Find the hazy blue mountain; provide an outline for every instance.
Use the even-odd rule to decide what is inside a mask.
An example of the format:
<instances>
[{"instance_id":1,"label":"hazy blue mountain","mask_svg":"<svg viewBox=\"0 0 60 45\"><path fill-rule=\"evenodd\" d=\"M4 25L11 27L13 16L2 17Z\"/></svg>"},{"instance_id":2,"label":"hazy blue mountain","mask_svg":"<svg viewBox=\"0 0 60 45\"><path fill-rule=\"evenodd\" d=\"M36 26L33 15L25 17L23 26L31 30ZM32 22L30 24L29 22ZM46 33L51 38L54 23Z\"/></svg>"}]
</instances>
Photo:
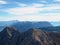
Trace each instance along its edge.
<instances>
[{"instance_id":1,"label":"hazy blue mountain","mask_svg":"<svg viewBox=\"0 0 60 45\"><path fill-rule=\"evenodd\" d=\"M10 26L16 23L17 22L19 21L15 20L13 21L0 21L0 31L2 31L6 26Z\"/></svg>"},{"instance_id":2,"label":"hazy blue mountain","mask_svg":"<svg viewBox=\"0 0 60 45\"><path fill-rule=\"evenodd\" d=\"M37 28L42 27L40 28L45 27L51 27L49 26L53 27L52 26L49 22L18 22L12 25L13 26L19 30L24 31L25 31L31 28Z\"/></svg>"},{"instance_id":3,"label":"hazy blue mountain","mask_svg":"<svg viewBox=\"0 0 60 45\"><path fill-rule=\"evenodd\" d=\"M46 31L48 31L59 32L60 32L60 26L52 26L54 27L50 27L38 28Z\"/></svg>"},{"instance_id":4,"label":"hazy blue mountain","mask_svg":"<svg viewBox=\"0 0 60 45\"><path fill-rule=\"evenodd\" d=\"M0 26L8 26L13 24L19 21L16 20L12 20L14 21L0 21Z\"/></svg>"},{"instance_id":5,"label":"hazy blue mountain","mask_svg":"<svg viewBox=\"0 0 60 45\"><path fill-rule=\"evenodd\" d=\"M30 28L36 28L43 27L47 27L52 26L50 23L45 21L41 22L31 22L27 21L25 22L21 22L16 20L14 21L7 21L3 22L5 21L1 22L0 23L0 27L3 26L4 27L8 26L12 26L16 28L18 30L25 31L29 29ZM0 29L1 31L1 27Z\"/></svg>"},{"instance_id":6,"label":"hazy blue mountain","mask_svg":"<svg viewBox=\"0 0 60 45\"><path fill-rule=\"evenodd\" d=\"M31 28L38 28L48 31L60 31L60 26L58 26L56 25L60 22L55 22L52 23L44 21L40 22L34 22L24 21L20 21L14 20L12 21L0 21L0 32L2 30L7 26L12 26L16 28L16 29L21 31L25 31ZM51 25L54 23L55 25L56 26Z\"/></svg>"},{"instance_id":7,"label":"hazy blue mountain","mask_svg":"<svg viewBox=\"0 0 60 45\"><path fill-rule=\"evenodd\" d=\"M6 26L0 26L0 31L2 31L5 27Z\"/></svg>"}]
</instances>

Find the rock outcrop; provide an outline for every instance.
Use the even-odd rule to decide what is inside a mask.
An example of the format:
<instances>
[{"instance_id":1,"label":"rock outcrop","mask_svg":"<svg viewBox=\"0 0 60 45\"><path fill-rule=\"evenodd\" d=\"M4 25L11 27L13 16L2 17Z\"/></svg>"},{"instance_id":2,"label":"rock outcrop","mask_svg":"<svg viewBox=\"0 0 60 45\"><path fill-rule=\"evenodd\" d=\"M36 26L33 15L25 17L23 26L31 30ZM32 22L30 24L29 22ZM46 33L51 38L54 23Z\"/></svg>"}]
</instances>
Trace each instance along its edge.
<instances>
[{"instance_id":1,"label":"rock outcrop","mask_svg":"<svg viewBox=\"0 0 60 45\"><path fill-rule=\"evenodd\" d=\"M28 30L29 31L26 31L22 33L21 33L14 28L12 27L7 27L1 32L0 33L0 45L60 45L60 33L52 32L48 32L38 29L33 28Z\"/></svg>"},{"instance_id":2,"label":"rock outcrop","mask_svg":"<svg viewBox=\"0 0 60 45\"><path fill-rule=\"evenodd\" d=\"M18 42L19 42L18 45L50 45L54 45L51 38L50 37L47 32L37 29L36 29L32 28L34 29L29 29L29 30L23 33ZM20 43L21 44L19 44L19 43Z\"/></svg>"},{"instance_id":3,"label":"rock outcrop","mask_svg":"<svg viewBox=\"0 0 60 45\"><path fill-rule=\"evenodd\" d=\"M15 29L16 28L10 27L6 27L0 34L0 43L1 41L0 45L16 45L17 43L17 41L20 35L20 32Z\"/></svg>"}]
</instances>

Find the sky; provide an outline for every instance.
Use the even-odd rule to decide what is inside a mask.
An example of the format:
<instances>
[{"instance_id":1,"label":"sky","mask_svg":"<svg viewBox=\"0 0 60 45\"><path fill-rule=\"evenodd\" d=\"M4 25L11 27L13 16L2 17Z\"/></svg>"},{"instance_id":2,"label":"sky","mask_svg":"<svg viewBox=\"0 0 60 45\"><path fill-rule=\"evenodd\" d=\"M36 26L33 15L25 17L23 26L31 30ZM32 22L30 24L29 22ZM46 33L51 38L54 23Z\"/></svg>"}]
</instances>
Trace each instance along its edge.
<instances>
[{"instance_id":1,"label":"sky","mask_svg":"<svg viewBox=\"0 0 60 45\"><path fill-rule=\"evenodd\" d=\"M60 21L60 0L0 0L0 21L8 21L13 20L26 21L49 21L56 22Z\"/></svg>"}]
</instances>

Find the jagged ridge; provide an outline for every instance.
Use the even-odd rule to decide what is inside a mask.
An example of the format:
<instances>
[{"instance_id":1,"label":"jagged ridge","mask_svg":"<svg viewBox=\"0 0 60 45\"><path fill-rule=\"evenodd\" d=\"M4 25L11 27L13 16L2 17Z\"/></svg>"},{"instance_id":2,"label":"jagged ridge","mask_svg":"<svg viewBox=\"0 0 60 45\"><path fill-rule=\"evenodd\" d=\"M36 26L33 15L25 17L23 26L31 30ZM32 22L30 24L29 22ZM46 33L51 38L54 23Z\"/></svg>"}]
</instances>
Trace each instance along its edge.
<instances>
[{"instance_id":1,"label":"jagged ridge","mask_svg":"<svg viewBox=\"0 0 60 45\"><path fill-rule=\"evenodd\" d=\"M42 31L42 30L34 28L30 29L29 30L22 33L21 33L14 28L15 27L7 27L1 32L0 33L0 45L60 45L60 34L59 33L51 32Z\"/></svg>"}]
</instances>

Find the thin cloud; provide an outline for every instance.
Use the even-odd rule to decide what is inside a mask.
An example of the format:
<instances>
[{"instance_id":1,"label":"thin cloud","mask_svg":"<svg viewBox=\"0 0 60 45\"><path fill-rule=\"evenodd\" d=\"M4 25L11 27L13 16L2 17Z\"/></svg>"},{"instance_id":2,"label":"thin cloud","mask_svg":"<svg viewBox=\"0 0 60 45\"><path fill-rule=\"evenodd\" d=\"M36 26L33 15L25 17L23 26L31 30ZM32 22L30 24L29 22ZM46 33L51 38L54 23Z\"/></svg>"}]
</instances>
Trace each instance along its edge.
<instances>
[{"instance_id":1,"label":"thin cloud","mask_svg":"<svg viewBox=\"0 0 60 45\"><path fill-rule=\"evenodd\" d=\"M28 4L16 2L17 5L21 7L32 7L30 6L35 7L41 7L46 6L44 4L36 3Z\"/></svg>"},{"instance_id":2,"label":"thin cloud","mask_svg":"<svg viewBox=\"0 0 60 45\"><path fill-rule=\"evenodd\" d=\"M6 12L13 14L20 15L24 15L29 14L27 15L31 14L35 14L38 13L38 12L43 10L43 9L32 7L26 7L22 8L16 8L8 9Z\"/></svg>"},{"instance_id":3,"label":"thin cloud","mask_svg":"<svg viewBox=\"0 0 60 45\"><path fill-rule=\"evenodd\" d=\"M60 2L60 0L53 0L56 2Z\"/></svg>"},{"instance_id":4,"label":"thin cloud","mask_svg":"<svg viewBox=\"0 0 60 45\"><path fill-rule=\"evenodd\" d=\"M3 21L9 21L9 20L13 20L14 19L14 20L19 20L19 21L53 21L54 22L54 21L60 21L60 15L38 15L38 16L37 15L25 15L25 16L23 16L21 15L21 16L19 15L19 16L12 17L10 18L10 17L8 17L6 18L6 17L0 18L0 19L2 19ZM5 18L5 19L4 19Z\"/></svg>"},{"instance_id":5,"label":"thin cloud","mask_svg":"<svg viewBox=\"0 0 60 45\"><path fill-rule=\"evenodd\" d=\"M33 7L41 7L46 6L44 4L34 3L30 5Z\"/></svg>"},{"instance_id":6,"label":"thin cloud","mask_svg":"<svg viewBox=\"0 0 60 45\"><path fill-rule=\"evenodd\" d=\"M58 12L60 8L60 5L58 4L53 4L49 5L46 7L40 8L45 5L37 4L32 4L29 6L28 4L27 7L24 7L12 8L6 10L7 13L18 15L25 15L29 14L27 15L34 14L39 14L37 13L46 11L52 13L50 12L54 13L53 12ZM34 6L31 6L32 5ZM56 11L56 10L57 10L58 11Z\"/></svg>"},{"instance_id":7,"label":"thin cloud","mask_svg":"<svg viewBox=\"0 0 60 45\"><path fill-rule=\"evenodd\" d=\"M7 2L6 1L0 0L0 4L7 4Z\"/></svg>"},{"instance_id":8,"label":"thin cloud","mask_svg":"<svg viewBox=\"0 0 60 45\"><path fill-rule=\"evenodd\" d=\"M17 5L21 7L25 7L29 5L22 3L20 3L16 2Z\"/></svg>"},{"instance_id":9,"label":"thin cloud","mask_svg":"<svg viewBox=\"0 0 60 45\"><path fill-rule=\"evenodd\" d=\"M24 6L22 6L21 6L23 4L21 2L21 5L19 5L22 7L15 8L11 8L6 10L6 12L11 13L9 14L21 15L25 15L29 14L27 15L31 14L35 14L39 12L39 11L43 11L45 9L41 8L37 8L40 7L45 6L42 4L38 4L34 3L36 4L32 4L30 5L24 4ZM25 5L27 6L25 7L24 8Z\"/></svg>"},{"instance_id":10,"label":"thin cloud","mask_svg":"<svg viewBox=\"0 0 60 45\"><path fill-rule=\"evenodd\" d=\"M44 0L38 0L38 2L44 3L48 3L48 1Z\"/></svg>"},{"instance_id":11,"label":"thin cloud","mask_svg":"<svg viewBox=\"0 0 60 45\"><path fill-rule=\"evenodd\" d=\"M3 10L5 12L9 14L14 15L14 16L12 16L11 18L10 17L2 17L2 18L0 18L0 19L2 19L2 20L7 20L8 21L8 20L13 20L14 19L14 20L20 20L20 21L60 21L60 13L57 13L60 8L60 4L40 4L40 3L32 3L33 4L17 3L17 5L20 7L17 7L17 8L8 8L9 9ZM44 13L41 13L41 12L44 12ZM45 3L47 3L46 1ZM47 13L45 13L47 11ZM53 13L53 12L55 12ZM45 7L44 6L45 6ZM56 10L57 10L57 11ZM45 11L45 12L44 12ZM49 13L48 13L49 12ZM55 13L56 12L56 13Z\"/></svg>"}]
</instances>

